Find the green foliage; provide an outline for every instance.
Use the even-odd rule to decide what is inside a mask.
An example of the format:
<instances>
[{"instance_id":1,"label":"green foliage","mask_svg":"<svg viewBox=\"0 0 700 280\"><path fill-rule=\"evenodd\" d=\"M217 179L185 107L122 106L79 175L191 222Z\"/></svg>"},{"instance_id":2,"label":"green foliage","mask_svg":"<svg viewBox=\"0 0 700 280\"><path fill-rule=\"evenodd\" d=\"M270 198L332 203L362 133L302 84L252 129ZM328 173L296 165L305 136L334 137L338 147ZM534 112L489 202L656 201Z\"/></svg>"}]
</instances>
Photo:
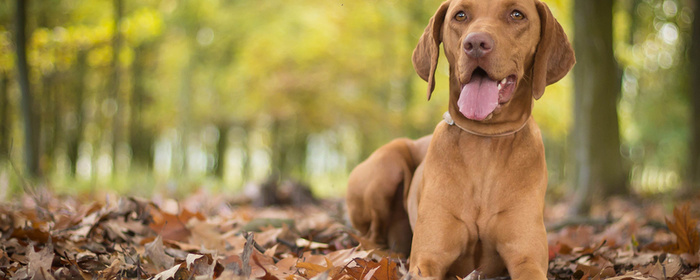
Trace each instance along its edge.
<instances>
[{"instance_id":1,"label":"green foliage","mask_svg":"<svg viewBox=\"0 0 700 280\"><path fill-rule=\"evenodd\" d=\"M689 7L684 6L685 2L674 0L657 1L646 0L642 1L620 1L616 14L616 55L624 69L622 95L619 106L621 132L624 142L622 151L632 163L632 185L642 192L651 193L668 191L678 187L687 161L690 111L688 91L687 56L687 47L693 15Z\"/></svg>"},{"instance_id":2,"label":"green foliage","mask_svg":"<svg viewBox=\"0 0 700 280\"><path fill-rule=\"evenodd\" d=\"M32 83L42 121L43 165L46 173L69 173L70 165L77 164L76 179L85 182L104 182L112 172L135 167L128 159L124 165L111 166L109 157L137 158L134 153L150 153L150 169L137 174L152 173L160 180L212 177L216 165L227 159L223 185L240 185L248 180L260 180L272 171L294 175L328 187L323 193L340 193L349 170L379 146L396 137L418 137L431 133L446 108L448 67L443 55L437 71L437 86L432 101L426 102L426 83L415 74L411 64L411 53L428 20L442 0L386 1L296 0L169 0L123 1L124 15L117 24L113 19L113 1L49 0L45 3L30 2L29 59L33 79ZM652 166L677 175L684 166L687 115L685 88L685 44L692 15L679 0L619 0L615 12L616 55L625 70L624 88L619 109L625 153L639 171ZM534 115L545 137L552 185L564 185L567 139L572 127L572 82L568 78L548 88L544 98L536 102ZM11 1L0 2L0 74L14 78L14 66ZM138 150L129 143L111 143L112 117L116 111L127 115L124 119L137 123L122 129L144 138L146 150ZM124 40L120 52L120 100L109 99L115 23ZM546 1L569 35L572 28L572 0L550 0ZM68 152L77 137L78 158L72 163ZM10 87L10 100L14 105L19 101L15 86ZM111 145L124 146L116 156L109 153ZM19 130L7 136L22 144ZM218 150L218 140L225 139L226 150ZM12 117L15 129L22 118Z\"/></svg>"}]
</instances>

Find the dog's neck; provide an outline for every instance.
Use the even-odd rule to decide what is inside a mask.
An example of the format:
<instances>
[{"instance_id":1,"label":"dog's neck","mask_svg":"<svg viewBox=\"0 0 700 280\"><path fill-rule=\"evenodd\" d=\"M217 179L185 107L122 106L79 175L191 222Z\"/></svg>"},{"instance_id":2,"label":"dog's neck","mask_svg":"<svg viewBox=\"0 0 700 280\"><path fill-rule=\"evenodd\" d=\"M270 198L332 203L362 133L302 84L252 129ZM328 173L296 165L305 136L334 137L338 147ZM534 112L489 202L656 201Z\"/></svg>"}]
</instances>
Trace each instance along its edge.
<instances>
[{"instance_id":1,"label":"dog's neck","mask_svg":"<svg viewBox=\"0 0 700 280\"><path fill-rule=\"evenodd\" d=\"M479 136L492 137L511 135L523 128L530 117L532 112L533 102L531 81L528 79L522 79L515 90L513 97L507 104L503 105L499 113L493 115L493 117L486 121L476 121L466 118L459 110L457 103L461 91L461 87L456 75L450 75L450 97L448 110L456 126L468 132Z\"/></svg>"}]
</instances>

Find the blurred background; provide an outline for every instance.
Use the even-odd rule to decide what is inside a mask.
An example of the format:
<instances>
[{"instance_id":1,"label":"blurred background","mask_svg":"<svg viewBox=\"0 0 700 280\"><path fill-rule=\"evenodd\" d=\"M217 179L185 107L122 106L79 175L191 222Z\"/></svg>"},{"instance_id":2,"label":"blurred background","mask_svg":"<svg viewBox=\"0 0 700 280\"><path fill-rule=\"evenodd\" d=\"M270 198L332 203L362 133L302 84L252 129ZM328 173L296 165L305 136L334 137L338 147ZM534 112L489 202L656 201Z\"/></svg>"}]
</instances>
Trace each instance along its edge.
<instances>
[{"instance_id":1,"label":"blurred background","mask_svg":"<svg viewBox=\"0 0 700 280\"><path fill-rule=\"evenodd\" d=\"M5 201L22 192L22 185L31 184L74 195L108 188L123 194L149 195L155 192L184 195L198 188L221 193L241 192L246 184L258 184L273 176L307 183L317 196L343 196L349 171L381 145L398 136L415 138L431 133L447 106L447 63L441 57L436 90L431 101L426 100L426 83L415 74L411 64L411 52L441 0L253 0L9 0L0 2L0 193ZM544 135L549 172L549 198L574 201L574 212L587 212L592 202L610 195L662 196L698 193L700 178L700 96L697 21L693 21L699 0L546 0L550 8L565 29L576 50L578 62L574 72L552 87L536 102L534 115Z\"/></svg>"}]
</instances>

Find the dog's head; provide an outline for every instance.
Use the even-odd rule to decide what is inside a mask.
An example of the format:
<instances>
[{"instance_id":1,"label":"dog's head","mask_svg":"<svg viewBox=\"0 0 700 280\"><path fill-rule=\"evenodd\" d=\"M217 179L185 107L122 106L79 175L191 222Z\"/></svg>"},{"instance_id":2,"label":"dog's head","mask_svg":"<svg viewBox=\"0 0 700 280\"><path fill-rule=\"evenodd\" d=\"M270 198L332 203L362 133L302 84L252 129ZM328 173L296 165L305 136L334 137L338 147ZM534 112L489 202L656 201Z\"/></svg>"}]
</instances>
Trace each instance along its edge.
<instances>
[{"instance_id":1,"label":"dog's head","mask_svg":"<svg viewBox=\"0 0 700 280\"><path fill-rule=\"evenodd\" d=\"M440 42L444 45L445 53L450 64L450 73L458 84L459 96L456 100L459 112L468 119L476 121L486 121L501 111L501 107L507 106L516 92L522 92L525 86L535 99L540 99L546 86L556 82L565 76L575 64L574 52L561 26L553 17L547 5L537 0L448 0L441 5L426 28L413 54L413 65L419 76L428 82L428 100L434 88L434 75L437 64Z\"/></svg>"}]
</instances>

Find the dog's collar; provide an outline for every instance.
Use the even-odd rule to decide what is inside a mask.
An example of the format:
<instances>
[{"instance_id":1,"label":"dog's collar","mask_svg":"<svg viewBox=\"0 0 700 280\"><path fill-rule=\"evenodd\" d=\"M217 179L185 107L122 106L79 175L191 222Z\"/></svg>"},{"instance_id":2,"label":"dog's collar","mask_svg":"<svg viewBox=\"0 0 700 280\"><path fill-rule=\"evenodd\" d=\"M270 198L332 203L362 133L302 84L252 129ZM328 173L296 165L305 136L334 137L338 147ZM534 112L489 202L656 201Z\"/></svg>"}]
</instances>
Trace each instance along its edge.
<instances>
[{"instance_id":1,"label":"dog's collar","mask_svg":"<svg viewBox=\"0 0 700 280\"><path fill-rule=\"evenodd\" d=\"M492 134L485 134L476 132L459 125L453 119L449 111L446 111L443 115L443 119L447 124L451 126L455 126L466 132L477 136L486 137L501 137L513 135L521 130L526 126L528 122L526 121L518 128L512 131L507 131L502 133Z\"/></svg>"}]
</instances>

